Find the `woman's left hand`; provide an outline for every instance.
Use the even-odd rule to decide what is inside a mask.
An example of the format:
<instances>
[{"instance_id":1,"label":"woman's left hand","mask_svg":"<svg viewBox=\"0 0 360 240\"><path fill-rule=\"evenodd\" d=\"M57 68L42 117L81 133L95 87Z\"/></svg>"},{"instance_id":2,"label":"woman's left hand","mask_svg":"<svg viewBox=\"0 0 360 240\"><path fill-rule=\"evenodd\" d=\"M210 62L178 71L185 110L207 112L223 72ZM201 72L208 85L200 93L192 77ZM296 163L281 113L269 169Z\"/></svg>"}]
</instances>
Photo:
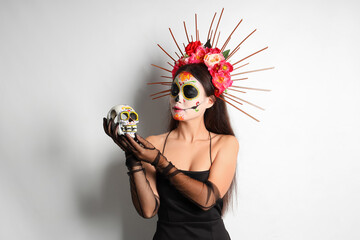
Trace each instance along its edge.
<instances>
[{"instance_id":1,"label":"woman's left hand","mask_svg":"<svg viewBox=\"0 0 360 240\"><path fill-rule=\"evenodd\" d=\"M136 141L129 134L125 134L125 139L127 143L127 146L140 161L144 161L149 163L152 164L156 158L160 151L157 149L149 142L136 133L135 135Z\"/></svg>"}]
</instances>

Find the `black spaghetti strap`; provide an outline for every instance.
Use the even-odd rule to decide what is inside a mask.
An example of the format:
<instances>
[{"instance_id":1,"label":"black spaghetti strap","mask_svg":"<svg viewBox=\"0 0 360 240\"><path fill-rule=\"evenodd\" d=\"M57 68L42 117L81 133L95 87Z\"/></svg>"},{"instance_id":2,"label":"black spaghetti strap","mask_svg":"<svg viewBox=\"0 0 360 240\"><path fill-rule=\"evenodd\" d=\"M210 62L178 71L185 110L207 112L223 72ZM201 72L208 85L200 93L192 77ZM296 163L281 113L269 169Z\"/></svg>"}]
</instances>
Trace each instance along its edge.
<instances>
[{"instance_id":1,"label":"black spaghetti strap","mask_svg":"<svg viewBox=\"0 0 360 240\"><path fill-rule=\"evenodd\" d=\"M210 144L210 151L209 149L210 153L210 161L212 167L212 163L211 152L211 135L209 130Z\"/></svg>"},{"instance_id":2,"label":"black spaghetti strap","mask_svg":"<svg viewBox=\"0 0 360 240\"><path fill-rule=\"evenodd\" d=\"M167 139L169 135L172 130L170 130L165 139L164 146L163 147L162 154L164 154L165 144L166 146Z\"/></svg>"}]
</instances>

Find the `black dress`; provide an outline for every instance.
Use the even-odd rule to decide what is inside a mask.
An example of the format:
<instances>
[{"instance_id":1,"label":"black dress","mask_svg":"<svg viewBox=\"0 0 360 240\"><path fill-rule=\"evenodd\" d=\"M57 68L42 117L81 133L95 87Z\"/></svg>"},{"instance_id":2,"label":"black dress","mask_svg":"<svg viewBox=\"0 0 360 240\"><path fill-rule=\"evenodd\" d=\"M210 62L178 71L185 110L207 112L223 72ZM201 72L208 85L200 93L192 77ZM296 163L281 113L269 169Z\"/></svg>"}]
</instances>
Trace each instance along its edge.
<instances>
[{"instance_id":1,"label":"black dress","mask_svg":"<svg viewBox=\"0 0 360 240\"><path fill-rule=\"evenodd\" d=\"M223 200L219 199L215 205L210 209L205 211L184 196L165 178L161 174L157 172L156 177L156 184L160 199L160 206L157 215L158 215L157 228L153 240L227 240L231 238L225 228L221 215L221 211L223 206ZM203 182L207 180L209 176L209 170L201 171L191 171L179 170L190 177ZM170 131L165 140L165 141L162 153L164 153L167 138L171 131ZM210 138L210 162L211 160L211 136Z\"/></svg>"}]
</instances>

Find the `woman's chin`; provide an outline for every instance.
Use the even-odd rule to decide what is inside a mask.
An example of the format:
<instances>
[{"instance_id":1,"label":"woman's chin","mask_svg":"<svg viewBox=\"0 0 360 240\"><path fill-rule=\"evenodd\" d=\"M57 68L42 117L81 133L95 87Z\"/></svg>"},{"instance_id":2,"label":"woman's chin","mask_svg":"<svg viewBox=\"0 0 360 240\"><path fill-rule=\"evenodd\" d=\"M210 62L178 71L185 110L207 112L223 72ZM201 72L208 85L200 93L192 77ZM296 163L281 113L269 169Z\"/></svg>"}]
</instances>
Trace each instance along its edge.
<instances>
[{"instance_id":1,"label":"woman's chin","mask_svg":"<svg viewBox=\"0 0 360 240\"><path fill-rule=\"evenodd\" d=\"M185 120L183 115L181 114L172 112L173 119L179 121L184 121Z\"/></svg>"}]
</instances>

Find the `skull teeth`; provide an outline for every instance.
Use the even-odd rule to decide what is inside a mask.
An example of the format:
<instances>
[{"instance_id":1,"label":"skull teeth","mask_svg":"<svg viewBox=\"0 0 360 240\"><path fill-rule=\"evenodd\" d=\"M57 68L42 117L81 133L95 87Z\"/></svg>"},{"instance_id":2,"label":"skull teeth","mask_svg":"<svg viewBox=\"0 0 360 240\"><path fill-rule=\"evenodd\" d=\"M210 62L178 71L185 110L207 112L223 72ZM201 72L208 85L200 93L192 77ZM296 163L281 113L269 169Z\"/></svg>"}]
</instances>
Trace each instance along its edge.
<instances>
[{"instance_id":1,"label":"skull teeth","mask_svg":"<svg viewBox=\"0 0 360 240\"><path fill-rule=\"evenodd\" d=\"M136 132L137 130L137 126L135 125L124 125L126 126L122 126L121 129L123 132Z\"/></svg>"}]
</instances>

